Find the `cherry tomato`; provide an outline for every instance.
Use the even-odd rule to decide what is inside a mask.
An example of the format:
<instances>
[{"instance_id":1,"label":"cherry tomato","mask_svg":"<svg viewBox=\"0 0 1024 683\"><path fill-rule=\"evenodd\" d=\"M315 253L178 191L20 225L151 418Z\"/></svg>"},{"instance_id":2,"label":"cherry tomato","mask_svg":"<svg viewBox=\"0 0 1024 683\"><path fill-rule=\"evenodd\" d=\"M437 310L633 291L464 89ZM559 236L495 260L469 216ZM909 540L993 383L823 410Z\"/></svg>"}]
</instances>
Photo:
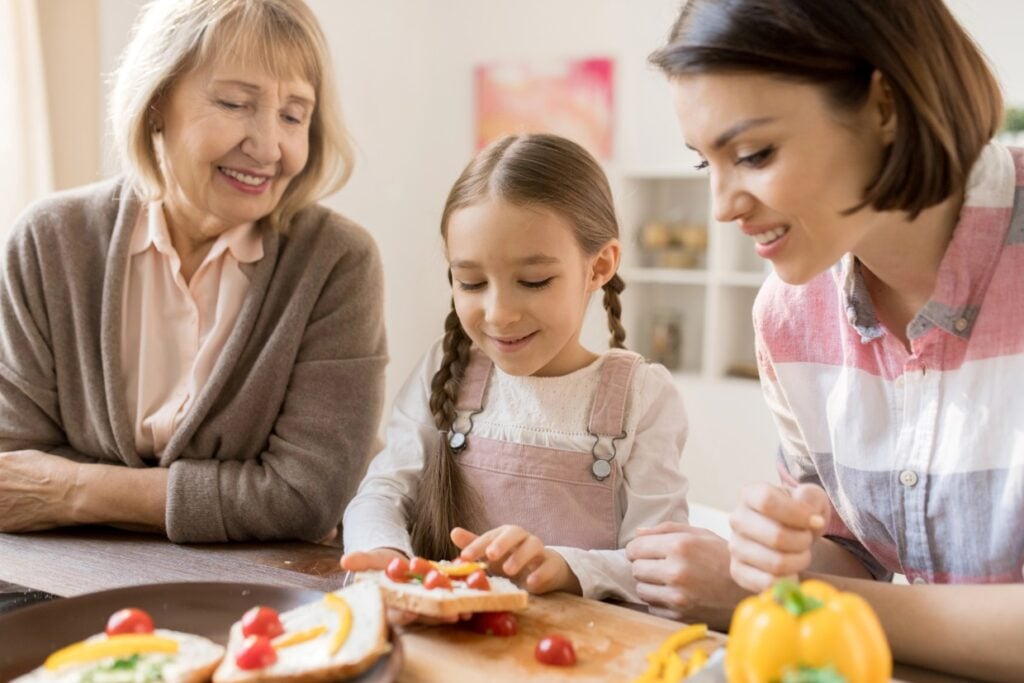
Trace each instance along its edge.
<instances>
[{"instance_id":1,"label":"cherry tomato","mask_svg":"<svg viewBox=\"0 0 1024 683\"><path fill-rule=\"evenodd\" d=\"M420 557L414 557L411 561L409 567L409 574L421 578L425 577L430 571L434 570L434 566L430 561Z\"/></svg>"},{"instance_id":2,"label":"cherry tomato","mask_svg":"<svg viewBox=\"0 0 1024 683\"><path fill-rule=\"evenodd\" d=\"M468 624L469 628L477 633L502 637L514 636L517 632L517 621L515 615L509 612L481 612L473 614Z\"/></svg>"},{"instance_id":3,"label":"cherry tomato","mask_svg":"<svg viewBox=\"0 0 1024 683\"><path fill-rule=\"evenodd\" d=\"M154 632L154 624L150 615L141 609L133 608L124 608L112 614L106 623L106 634L109 636L123 634L148 634Z\"/></svg>"},{"instance_id":4,"label":"cherry tomato","mask_svg":"<svg viewBox=\"0 0 1024 683\"><path fill-rule=\"evenodd\" d=\"M469 588L484 591L490 590L490 584L486 572L483 570L478 570L470 574L466 580L466 586Z\"/></svg>"},{"instance_id":5,"label":"cherry tomato","mask_svg":"<svg viewBox=\"0 0 1024 683\"><path fill-rule=\"evenodd\" d=\"M385 571L387 577L396 582L403 583L409 581L409 570L410 568L409 561L401 557L396 557L389 562Z\"/></svg>"},{"instance_id":6,"label":"cherry tomato","mask_svg":"<svg viewBox=\"0 0 1024 683\"><path fill-rule=\"evenodd\" d=\"M252 635L245 640L242 647L235 656L235 662L238 668L245 670L264 668L273 664L277 661L277 655L268 636Z\"/></svg>"},{"instance_id":7,"label":"cherry tomato","mask_svg":"<svg viewBox=\"0 0 1024 683\"><path fill-rule=\"evenodd\" d=\"M284 630L279 618L278 612L271 608L264 606L258 606L250 609L243 615L241 622L243 635L247 637L255 635L273 638L282 634Z\"/></svg>"},{"instance_id":8,"label":"cherry tomato","mask_svg":"<svg viewBox=\"0 0 1024 683\"><path fill-rule=\"evenodd\" d=\"M559 635L548 635L539 641L534 653L537 660L544 664L554 666L573 666L576 662L576 656L571 641L563 636Z\"/></svg>"},{"instance_id":9,"label":"cherry tomato","mask_svg":"<svg viewBox=\"0 0 1024 683\"><path fill-rule=\"evenodd\" d=\"M431 569L426 575L423 580L423 586L428 589L441 589L452 590L452 583L448 576L436 569Z\"/></svg>"}]
</instances>

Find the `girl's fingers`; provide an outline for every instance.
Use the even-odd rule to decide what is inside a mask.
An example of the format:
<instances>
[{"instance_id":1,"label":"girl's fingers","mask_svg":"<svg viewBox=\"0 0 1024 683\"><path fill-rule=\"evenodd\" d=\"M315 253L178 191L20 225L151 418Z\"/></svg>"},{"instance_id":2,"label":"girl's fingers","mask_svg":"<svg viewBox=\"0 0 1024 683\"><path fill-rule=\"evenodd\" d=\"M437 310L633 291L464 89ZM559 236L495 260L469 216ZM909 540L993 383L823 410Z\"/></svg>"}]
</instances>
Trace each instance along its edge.
<instances>
[{"instance_id":1,"label":"girl's fingers","mask_svg":"<svg viewBox=\"0 0 1024 683\"><path fill-rule=\"evenodd\" d=\"M543 559L544 544L539 538L531 534L526 537L513 551L506 561L502 564L502 572L510 576L515 576L526 567L538 559Z\"/></svg>"},{"instance_id":2,"label":"girl's fingers","mask_svg":"<svg viewBox=\"0 0 1024 683\"><path fill-rule=\"evenodd\" d=\"M468 561L475 561L484 556L493 539L497 536L501 529L500 527L486 532L478 536L462 549L460 553L461 558ZM454 541L454 531L453 529L453 543Z\"/></svg>"},{"instance_id":3,"label":"girl's fingers","mask_svg":"<svg viewBox=\"0 0 1024 683\"><path fill-rule=\"evenodd\" d=\"M450 533L450 537L453 543L460 549L464 549L480 536L463 528L459 527L454 527Z\"/></svg>"},{"instance_id":4,"label":"girl's fingers","mask_svg":"<svg viewBox=\"0 0 1024 683\"><path fill-rule=\"evenodd\" d=\"M801 552L811 547L814 540L812 532L805 529L793 528L784 525L762 514L751 508L741 505L730 517L730 524L735 536L743 537L773 550L780 552L790 553Z\"/></svg>"},{"instance_id":5,"label":"girl's fingers","mask_svg":"<svg viewBox=\"0 0 1024 683\"><path fill-rule=\"evenodd\" d=\"M543 561L536 569L529 573L526 579L526 586L529 591L536 594L548 592L556 581L559 568L557 562L551 561Z\"/></svg>"},{"instance_id":6,"label":"girl's fingers","mask_svg":"<svg viewBox=\"0 0 1024 683\"><path fill-rule=\"evenodd\" d=\"M527 538L530 534L520 527L512 525L506 525L497 529L497 534L487 547L485 554L488 560L493 563L497 563L502 560Z\"/></svg>"},{"instance_id":7,"label":"girl's fingers","mask_svg":"<svg viewBox=\"0 0 1024 683\"><path fill-rule=\"evenodd\" d=\"M398 551L390 550L376 550L374 551L354 552L345 554L341 557L340 564L342 568L351 571L364 571L374 569L384 569L392 558L402 556Z\"/></svg>"},{"instance_id":8,"label":"girl's fingers","mask_svg":"<svg viewBox=\"0 0 1024 683\"><path fill-rule=\"evenodd\" d=\"M738 585L747 590L755 593L759 593L774 584L776 577L768 573L754 567L749 566L734 558L730 564L730 573L733 579Z\"/></svg>"},{"instance_id":9,"label":"girl's fingers","mask_svg":"<svg viewBox=\"0 0 1024 683\"><path fill-rule=\"evenodd\" d=\"M806 505L815 512L810 521L810 528L818 535L822 534L830 518L832 506L827 494L820 486L809 484L804 484L795 488L792 492L792 498Z\"/></svg>"}]
</instances>

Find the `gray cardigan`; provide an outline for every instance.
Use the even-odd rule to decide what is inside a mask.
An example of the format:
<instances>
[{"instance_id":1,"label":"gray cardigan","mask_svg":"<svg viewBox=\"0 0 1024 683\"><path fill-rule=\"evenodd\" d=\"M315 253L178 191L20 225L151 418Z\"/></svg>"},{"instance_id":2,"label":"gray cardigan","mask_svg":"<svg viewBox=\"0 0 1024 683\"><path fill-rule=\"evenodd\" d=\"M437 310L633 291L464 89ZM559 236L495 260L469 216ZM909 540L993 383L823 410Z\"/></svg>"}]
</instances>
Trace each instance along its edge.
<instances>
[{"instance_id":1,"label":"gray cardigan","mask_svg":"<svg viewBox=\"0 0 1024 683\"><path fill-rule=\"evenodd\" d=\"M166 446L157 464L169 468L166 521L168 537L175 542L321 538L337 525L360 480L373 447L382 405L386 359L381 262L373 240L362 228L323 207L314 206L297 213L286 236L262 226L264 258L245 267L251 283L235 327L208 382ZM62 193L37 203L21 216L8 241L0 286L0 452L32 448L84 462L150 467L135 451L120 364L121 304L130 238L141 201L119 179Z\"/></svg>"}]
</instances>

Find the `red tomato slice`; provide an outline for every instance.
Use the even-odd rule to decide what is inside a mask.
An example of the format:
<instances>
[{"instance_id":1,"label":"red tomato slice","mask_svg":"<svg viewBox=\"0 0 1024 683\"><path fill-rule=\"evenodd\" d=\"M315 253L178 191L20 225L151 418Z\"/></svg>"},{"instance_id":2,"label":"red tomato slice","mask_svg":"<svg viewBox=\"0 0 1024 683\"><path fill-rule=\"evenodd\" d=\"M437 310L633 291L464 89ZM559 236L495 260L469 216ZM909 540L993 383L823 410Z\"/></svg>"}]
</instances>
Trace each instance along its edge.
<instances>
[{"instance_id":1,"label":"red tomato slice","mask_svg":"<svg viewBox=\"0 0 1024 683\"><path fill-rule=\"evenodd\" d=\"M282 634L284 630L279 618L278 612L271 608L264 606L258 606L250 609L243 615L241 622L243 635L247 637L255 635L273 638Z\"/></svg>"},{"instance_id":2,"label":"red tomato slice","mask_svg":"<svg viewBox=\"0 0 1024 683\"><path fill-rule=\"evenodd\" d=\"M517 634L517 621L515 615L509 612L480 612L474 614L468 624L470 629L477 633L502 637L513 636Z\"/></svg>"},{"instance_id":3,"label":"red tomato slice","mask_svg":"<svg viewBox=\"0 0 1024 683\"><path fill-rule=\"evenodd\" d=\"M466 586L472 589L486 591L490 590L490 584L486 572L483 570L477 570L468 576L466 580Z\"/></svg>"},{"instance_id":4,"label":"red tomato slice","mask_svg":"<svg viewBox=\"0 0 1024 683\"><path fill-rule=\"evenodd\" d=\"M112 614L106 623L106 634L109 636L123 634L148 634L154 632L154 622L148 613L140 609L134 608L124 608Z\"/></svg>"},{"instance_id":5,"label":"red tomato slice","mask_svg":"<svg viewBox=\"0 0 1024 683\"><path fill-rule=\"evenodd\" d=\"M396 557L389 562L385 571L387 577L396 582L403 583L409 581L409 570L410 568L409 561L401 557Z\"/></svg>"},{"instance_id":6,"label":"red tomato slice","mask_svg":"<svg viewBox=\"0 0 1024 683\"><path fill-rule=\"evenodd\" d=\"M248 637L241 648L235 656L235 662L238 668L245 670L264 668L273 664L277 661L277 654L268 637L264 636L253 635Z\"/></svg>"},{"instance_id":7,"label":"red tomato slice","mask_svg":"<svg viewBox=\"0 0 1024 683\"><path fill-rule=\"evenodd\" d=\"M428 589L441 589L452 590L452 584L450 578L442 572L436 569L432 569L426 575L423 580L423 586Z\"/></svg>"},{"instance_id":8,"label":"red tomato slice","mask_svg":"<svg viewBox=\"0 0 1024 683\"><path fill-rule=\"evenodd\" d=\"M420 557L415 557L410 561L409 574L421 578L425 577L430 571L434 570L434 566L430 561Z\"/></svg>"},{"instance_id":9,"label":"red tomato slice","mask_svg":"<svg viewBox=\"0 0 1024 683\"><path fill-rule=\"evenodd\" d=\"M571 641L563 636L552 634L541 639L535 649L535 658L540 662L546 665L557 666L573 666L576 662L576 656Z\"/></svg>"}]
</instances>

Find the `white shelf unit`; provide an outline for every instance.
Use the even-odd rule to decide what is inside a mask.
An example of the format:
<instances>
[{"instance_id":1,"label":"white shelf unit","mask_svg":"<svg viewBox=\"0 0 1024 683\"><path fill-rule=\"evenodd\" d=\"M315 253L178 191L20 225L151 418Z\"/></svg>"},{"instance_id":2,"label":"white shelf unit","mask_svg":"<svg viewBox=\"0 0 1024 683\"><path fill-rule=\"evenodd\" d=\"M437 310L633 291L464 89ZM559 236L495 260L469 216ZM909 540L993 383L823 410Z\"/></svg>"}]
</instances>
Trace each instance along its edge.
<instances>
[{"instance_id":1,"label":"white shelf unit","mask_svg":"<svg viewBox=\"0 0 1024 683\"><path fill-rule=\"evenodd\" d=\"M739 368L753 369L754 347L751 309L757 292L768 272L766 265L756 256L749 238L739 232L735 225L716 223L711 214L710 190L707 176L695 171L663 169L626 170L619 178L617 203L621 219L620 230L624 245L624 261L622 273L627 285L623 298L624 320L631 347L652 357L652 332L657 324L675 320L681 327L681 359L673 371L686 375L715 379L730 377ZM641 245L640 232L650 222L701 224L708 232L706 254L697 268L648 267L648 253Z\"/></svg>"}]
</instances>

